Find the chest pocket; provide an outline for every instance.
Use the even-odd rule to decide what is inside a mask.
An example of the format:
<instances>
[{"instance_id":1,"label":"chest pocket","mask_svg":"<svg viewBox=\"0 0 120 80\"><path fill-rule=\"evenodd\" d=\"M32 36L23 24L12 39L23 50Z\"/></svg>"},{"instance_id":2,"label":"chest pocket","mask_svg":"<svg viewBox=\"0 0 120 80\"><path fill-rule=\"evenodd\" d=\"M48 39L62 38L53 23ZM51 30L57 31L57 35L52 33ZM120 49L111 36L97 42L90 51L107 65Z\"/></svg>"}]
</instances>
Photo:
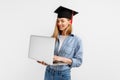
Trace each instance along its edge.
<instances>
[{"instance_id":1,"label":"chest pocket","mask_svg":"<svg viewBox=\"0 0 120 80\"><path fill-rule=\"evenodd\" d=\"M72 46L68 45L67 44L64 48L65 55L72 55L74 52L74 48Z\"/></svg>"}]
</instances>

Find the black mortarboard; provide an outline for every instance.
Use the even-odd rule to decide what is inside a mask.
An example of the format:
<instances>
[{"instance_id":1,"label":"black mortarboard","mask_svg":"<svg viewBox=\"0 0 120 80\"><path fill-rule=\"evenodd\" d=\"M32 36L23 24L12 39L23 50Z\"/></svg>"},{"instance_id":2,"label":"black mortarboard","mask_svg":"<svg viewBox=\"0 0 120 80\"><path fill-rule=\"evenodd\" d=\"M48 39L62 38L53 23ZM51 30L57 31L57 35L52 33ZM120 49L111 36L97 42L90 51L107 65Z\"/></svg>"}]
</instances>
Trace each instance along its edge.
<instances>
[{"instance_id":1,"label":"black mortarboard","mask_svg":"<svg viewBox=\"0 0 120 80\"><path fill-rule=\"evenodd\" d=\"M62 6L61 6L57 8L54 12L58 14L58 18L67 18L72 20L72 17L77 14L79 13L75 11L64 7Z\"/></svg>"}]
</instances>

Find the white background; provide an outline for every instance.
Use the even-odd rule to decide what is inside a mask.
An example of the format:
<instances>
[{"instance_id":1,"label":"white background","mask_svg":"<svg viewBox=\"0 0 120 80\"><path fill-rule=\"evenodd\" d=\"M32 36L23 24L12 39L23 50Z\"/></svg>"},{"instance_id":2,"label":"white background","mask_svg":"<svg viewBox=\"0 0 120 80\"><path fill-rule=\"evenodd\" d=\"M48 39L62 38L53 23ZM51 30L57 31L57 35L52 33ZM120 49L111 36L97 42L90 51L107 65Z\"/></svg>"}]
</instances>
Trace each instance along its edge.
<instances>
[{"instance_id":1,"label":"white background","mask_svg":"<svg viewBox=\"0 0 120 80\"><path fill-rule=\"evenodd\" d=\"M81 67L72 69L72 80L120 80L120 34L120 29L119 31L120 23L120 1L118 0L50 0L52 1L44 0L0 0L0 80L43 80L45 67L39 64L35 61L28 58L29 39L31 34L38 35L44 35L51 36L53 32L57 14L53 13L55 9L61 5L75 10L79 12L79 14L74 17L73 24L73 33L81 37L82 38L84 51L83 63Z\"/></svg>"}]
</instances>

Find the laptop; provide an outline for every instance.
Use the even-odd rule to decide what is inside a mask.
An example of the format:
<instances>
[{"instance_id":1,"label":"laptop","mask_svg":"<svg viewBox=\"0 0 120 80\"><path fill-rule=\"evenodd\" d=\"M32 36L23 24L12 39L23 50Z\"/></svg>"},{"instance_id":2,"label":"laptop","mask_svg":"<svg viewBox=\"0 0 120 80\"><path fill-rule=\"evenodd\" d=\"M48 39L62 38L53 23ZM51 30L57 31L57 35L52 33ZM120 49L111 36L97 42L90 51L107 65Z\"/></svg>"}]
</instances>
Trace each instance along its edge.
<instances>
[{"instance_id":1,"label":"laptop","mask_svg":"<svg viewBox=\"0 0 120 80\"><path fill-rule=\"evenodd\" d=\"M28 57L37 61L43 61L47 63L49 65L67 65L65 63L61 62L53 62L54 53L55 43L55 38L51 37L45 36L31 35L30 37L29 50Z\"/></svg>"}]
</instances>

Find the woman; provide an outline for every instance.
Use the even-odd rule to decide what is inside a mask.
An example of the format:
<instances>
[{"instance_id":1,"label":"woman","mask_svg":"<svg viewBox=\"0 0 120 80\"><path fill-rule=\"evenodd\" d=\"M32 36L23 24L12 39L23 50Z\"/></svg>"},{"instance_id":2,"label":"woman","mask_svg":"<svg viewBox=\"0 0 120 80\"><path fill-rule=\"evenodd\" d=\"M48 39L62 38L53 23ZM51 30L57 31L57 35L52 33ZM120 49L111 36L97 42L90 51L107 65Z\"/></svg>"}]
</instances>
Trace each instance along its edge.
<instances>
[{"instance_id":1,"label":"woman","mask_svg":"<svg viewBox=\"0 0 120 80\"><path fill-rule=\"evenodd\" d=\"M55 13L59 14L58 15L55 28L54 32L52 37L56 38L56 41L54 55L54 62L62 62L65 64L61 65L48 65L43 61L39 61L37 62L47 66L46 69L45 75L45 79L43 80L71 80L71 74L70 76L71 68L75 67L79 67L82 63L82 49L81 42L80 38L79 38L76 36L70 33L72 33L72 17L79 12L74 11L64 7L61 6L55 10Z\"/></svg>"}]
</instances>

